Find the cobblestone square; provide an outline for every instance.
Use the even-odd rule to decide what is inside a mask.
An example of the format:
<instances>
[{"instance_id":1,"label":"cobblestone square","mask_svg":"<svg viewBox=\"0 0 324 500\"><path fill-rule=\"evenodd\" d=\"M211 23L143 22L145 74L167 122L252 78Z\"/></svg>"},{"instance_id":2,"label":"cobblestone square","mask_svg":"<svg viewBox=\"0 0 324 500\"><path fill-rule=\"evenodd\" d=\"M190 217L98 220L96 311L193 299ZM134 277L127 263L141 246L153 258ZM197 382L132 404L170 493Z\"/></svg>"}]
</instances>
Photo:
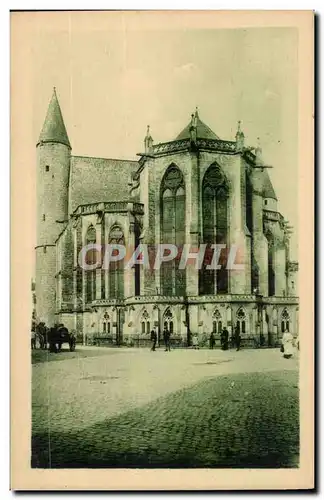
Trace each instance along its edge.
<instances>
[{"instance_id":1,"label":"cobblestone square","mask_svg":"<svg viewBox=\"0 0 324 500\"><path fill-rule=\"evenodd\" d=\"M142 349L78 348L76 352L38 355L33 366L32 425L32 466L41 468L96 467L298 467L299 445L298 373L298 356L285 360L278 349L257 349L237 351L173 349L169 354L162 349L152 352Z\"/></svg>"}]
</instances>

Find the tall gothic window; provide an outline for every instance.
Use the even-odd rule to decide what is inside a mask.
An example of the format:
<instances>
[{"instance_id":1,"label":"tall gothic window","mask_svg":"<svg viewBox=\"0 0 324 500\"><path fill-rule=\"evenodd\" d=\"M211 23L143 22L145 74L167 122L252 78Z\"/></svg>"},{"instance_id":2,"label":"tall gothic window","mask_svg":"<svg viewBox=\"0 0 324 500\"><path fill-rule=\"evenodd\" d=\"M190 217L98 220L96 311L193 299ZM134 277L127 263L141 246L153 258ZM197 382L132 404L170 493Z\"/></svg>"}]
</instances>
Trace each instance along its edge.
<instances>
[{"instance_id":1,"label":"tall gothic window","mask_svg":"<svg viewBox=\"0 0 324 500\"><path fill-rule=\"evenodd\" d=\"M82 279L83 281L82 273L82 269L80 265L78 265L77 268L76 275L77 273L76 280L76 291L78 302L79 305L82 298ZM76 241L77 251L77 255L78 257L82 248L82 228L80 220L80 218L77 223L76 230Z\"/></svg>"},{"instance_id":2,"label":"tall gothic window","mask_svg":"<svg viewBox=\"0 0 324 500\"><path fill-rule=\"evenodd\" d=\"M228 242L228 189L226 179L221 170L215 163L208 168L203 180L202 197L203 235L203 243L207 244L206 255L208 256L204 263L200 273L199 286L199 293L203 295L216 294L223 294L228 292L228 272L226 269L226 253ZM205 268L211 261L213 253L210 248L212 244L226 244L226 249L222 250L218 264L222 265L220 270L210 270Z\"/></svg>"},{"instance_id":3,"label":"tall gothic window","mask_svg":"<svg viewBox=\"0 0 324 500\"><path fill-rule=\"evenodd\" d=\"M105 219L104 215L103 215L101 223L101 250L102 248L101 255L102 257L101 262L102 262L105 250ZM102 268L101 271L101 299L106 299L106 286L105 280L106 282L106 270Z\"/></svg>"},{"instance_id":4,"label":"tall gothic window","mask_svg":"<svg viewBox=\"0 0 324 500\"><path fill-rule=\"evenodd\" d=\"M275 281L274 260L274 241L272 236L268 237L268 295L270 296L274 296L275 294Z\"/></svg>"},{"instance_id":5,"label":"tall gothic window","mask_svg":"<svg viewBox=\"0 0 324 500\"><path fill-rule=\"evenodd\" d=\"M109 294L110 298L124 298L124 259L109 263ZM110 230L109 237L109 244L116 244L123 245L125 244L124 235L122 230L119 226L115 226Z\"/></svg>"},{"instance_id":6,"label":"tall gothic window","mask_svg":"<svg viewBox=\"0 0 324 500\"><path fill-rule=\"evenodd\" d=\"M141 264L137 263L134 267L135 267L135 296L139 296L140 294L140 280ZM140 225L138 221L135 221L134 231L135 235L135 248L137 248L140 243L140 239L141 231Z\"/></svg>"},{"instance_id":7,"label":"tall gothic window","mask_svg":"<svg viewBox=\"0 0 324 500\"><path fill-rule=\"evenodd\" d=\"M96 269L92 270L86 270L86 301L89 303L95 300L96 294ZM96 244L96 231L94 227L90 226L87 231L86 238L86 244ZM86 256L86 260L87 264L94 264L96 261L96 250L89 250Z\"/></svg>"},{"instance_id":8,"label":"tall gothic window","mask_svg":"<svg viewBox=\"0 0 324 500\"><path fill-rule=\"evenodd\" d=\"M179 249L178 258L161 264L161 289L163 295L172 296L185 295L186 286L185 269L182 270L178 269L182 246L185 242L185 186L182 173L176 165L171 165L166 172L162 181L161 196L161 243L176 245Z\"/></svg>"}]
</instances>

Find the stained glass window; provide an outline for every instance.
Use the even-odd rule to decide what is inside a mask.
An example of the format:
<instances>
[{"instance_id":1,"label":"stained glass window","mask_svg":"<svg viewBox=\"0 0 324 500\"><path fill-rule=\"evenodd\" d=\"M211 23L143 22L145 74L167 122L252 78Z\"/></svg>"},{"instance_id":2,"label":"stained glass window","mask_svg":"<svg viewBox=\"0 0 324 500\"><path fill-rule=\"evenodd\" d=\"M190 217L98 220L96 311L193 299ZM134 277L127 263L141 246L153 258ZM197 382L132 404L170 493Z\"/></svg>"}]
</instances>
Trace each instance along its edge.
<instances>
[{"instance_id":1,"label":"stained glass window","mask_svg":"<svg viewBox=\"0 0 324 500\"><path fill-rule=\"evenodd\" d=\"M96 292L96 270L95 269L91 270L85 270L86 278L86 301L89 303L95 300ZM86 236L86 244L96 244L96 229L91 225L88 229ZM86 262L90 265L96 263L96 250L88 250L86 257Z\"/></svg>"},{"instance_id":2,"label":"stained glass window","mask_svg":"<svg viewBox=\"0 0 324 500\"><path fill-rule=\"evenodd\" d=\"M209 167L203 179L202 196L203 236L203 243L207 244L207 251L205 255L208 255L204 262L202 270L200 271L199 288L199 294L204 295L228 293L228 272L226 269L226 251L222 250L218 264L222 266L220 270L210 270L205 267L210 264L213 255L210 249L212 244L228 244L228 212L227 208L228 202L228 190L226 180L221 170L217 164L214 164Z\"/></svg>"},{"instance_id":3,"label":"stained glass window","mask_svg":"<svg viewBox=\"0 0 324 500\"><path fill-rule=\"evenodd\" d=\"M162 295L169 296L184 296L186 288L185 270L178 269L182 245L185 243L185 187L182 173L176 165L172 164L167 170L162 180L161 197L161 235L162 233L161 242L168 244L176 244L179 250L177 259L167 262L161 264L161 283Z\"/></svg>"},{"instance_id":4,"label":"stained glass window","mask_svg":"<svg viewBox=\"0 0 324 500\"><path fill-rule=\"evenodd\" d=\"M109 262L109 294L110 298L124 298L124 259L114 261ZM109 244L115 244L124 245L124 235L122 230L119 226L115 226L111 228L109 235Z\"/></svg>"}]
</instances>

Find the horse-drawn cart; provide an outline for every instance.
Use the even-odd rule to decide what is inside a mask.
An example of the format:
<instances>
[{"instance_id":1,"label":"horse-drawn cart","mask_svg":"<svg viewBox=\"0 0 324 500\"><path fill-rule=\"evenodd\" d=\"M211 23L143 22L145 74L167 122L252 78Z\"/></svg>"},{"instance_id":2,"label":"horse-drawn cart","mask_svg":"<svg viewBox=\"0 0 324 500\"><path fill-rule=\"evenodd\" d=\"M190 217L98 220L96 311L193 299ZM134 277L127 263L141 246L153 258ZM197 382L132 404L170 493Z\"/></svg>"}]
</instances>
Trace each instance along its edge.
<instances>
[{"instance_id":1,"label":"horse-drawn cart","mask_svg":"<svg viewBox=\"0 0 324 500\"><path fill-rule=\"evenodd\" d=\"M57 352L61 351L62 346L64 343L68 343L71 352L75 350L76 342L76 338L74 334L69 332L69 330L63 325L59 325L54 327L49 330L47 338L49 346L49 352Z\"/></svg>"}]
</instances>

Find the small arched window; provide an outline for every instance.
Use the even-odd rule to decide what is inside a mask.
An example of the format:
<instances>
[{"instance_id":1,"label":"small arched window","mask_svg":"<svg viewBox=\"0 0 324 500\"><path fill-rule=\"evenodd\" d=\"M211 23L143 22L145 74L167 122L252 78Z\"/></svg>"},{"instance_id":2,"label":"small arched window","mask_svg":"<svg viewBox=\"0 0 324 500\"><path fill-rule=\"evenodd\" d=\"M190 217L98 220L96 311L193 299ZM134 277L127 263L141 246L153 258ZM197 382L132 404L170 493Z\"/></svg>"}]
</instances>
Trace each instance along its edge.
<instances>
[{"instance_id":1,"label":"small arched window","mask_svg":"<svg viewBox=\"0 0 324 500\"><path fill-rule=\"evenodd\" d=\"M284 309L281 316L281 330L283 334L285 331L289 332L290 328L290 317L288 311L285 309Z\"/></svg>"},{"instance_id":2,"label":"small arched window","mask_svg":"<svg viewBox=\"0 0 324 500\"><path fill-rule=\"evenodd\" d=\"M46 165L45 169L47 173L48 171L49 173L49 165Z\"/></svg>"},{"instance_id":3,"label":"small arched window","mask_svg":"<svg viewBox=\"0 0 324 500\"><path fill-rule=\"evenodd\" d=\"M237 311L236 318L237 316L237 320L236 325L239 330L240 333L245 334L246 332L246 316L245 312L243 308L241 308Z\"/></svg>"},{"instance_id":4,"label":"small arched window","mask_svg":"<svg viewBox=\"0 0 324 500\"><path fill-rule=\"evenodd\" d=\"M145 321L142 321L142 334L145 334L145 328L146 326Z\"/></svg>"}]
</instances>

